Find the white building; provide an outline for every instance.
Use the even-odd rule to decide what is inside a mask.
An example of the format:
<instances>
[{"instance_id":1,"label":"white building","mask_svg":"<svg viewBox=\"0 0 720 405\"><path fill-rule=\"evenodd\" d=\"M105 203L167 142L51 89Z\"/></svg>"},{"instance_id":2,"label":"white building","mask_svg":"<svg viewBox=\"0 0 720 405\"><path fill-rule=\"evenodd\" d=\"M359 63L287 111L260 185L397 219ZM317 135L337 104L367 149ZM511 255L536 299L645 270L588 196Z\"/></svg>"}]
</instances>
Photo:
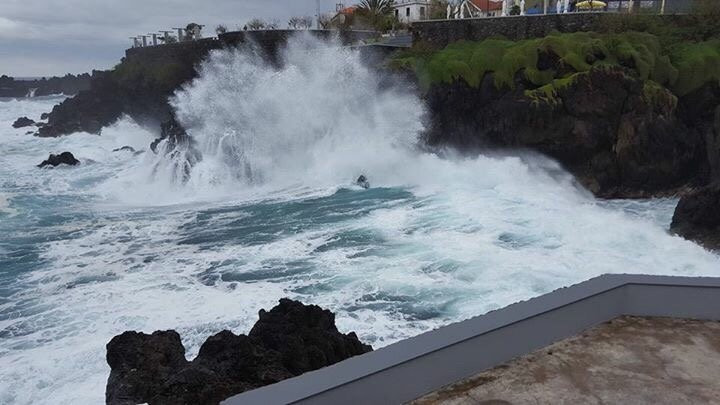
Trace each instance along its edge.
<instances>
[{"instance_id":1,"label":"white building","mask_svg":"<svg viewBox=\"0 0 720 405\"><path fill-rule=\"evenodd\" d=\"M395 0L393 5L395 17L401 22L408 23L425 20L429 19L430 5L430 0Z\"/></svg>"}]
</instances>

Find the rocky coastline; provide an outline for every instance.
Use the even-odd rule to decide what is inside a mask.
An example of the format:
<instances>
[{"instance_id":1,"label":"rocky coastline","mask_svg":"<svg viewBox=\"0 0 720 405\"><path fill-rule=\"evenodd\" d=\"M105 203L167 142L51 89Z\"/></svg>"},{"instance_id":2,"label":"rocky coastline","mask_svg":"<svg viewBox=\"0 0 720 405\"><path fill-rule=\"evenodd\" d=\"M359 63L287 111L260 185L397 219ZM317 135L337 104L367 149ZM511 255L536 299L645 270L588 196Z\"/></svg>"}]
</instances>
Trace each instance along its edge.
<instances>
[{"instance_id":1,"label":"rocky coastline","mask_svg":"<svg viewBox=\"0 0 720 405\"><path fill-rule=\"evenodd\" d=\"M87 73L76 75L68 74L62 77L43 78L30 80L21 80L5 75L0 76L0 97L9 97L16 98L45 96L63 94L67 96L75 95L82 91L90 89L91 75Z\"/></svg>"},{"instance_id":2,"label":"rocky coastline","mask_svg":"<svg viewBox=\"0 0 720 405\"><path fill-rule=\"evenodd\" d=\"M662 52L659 40L644 36L612 40L629 40L633 51L610 49L606 38L565 35L561 38L550 35L536 45L524 43L507 63L510 68L472 63L476 49L489 52L512 48L513 44L482 43L475 48L415 49L408 54L394 55L379 69L379 74L408 79L428 106L426 131L422 134L425 149L438 150L449 148L471 156L487 150L532 150L554 158L597 198L647 198L661 196L680 196L670 231L710 249L720 250L720 82L714 75L683 80L681 75L698 72L698 66L686 66ZM270 311L260 310L259 320L246 336L223 331L206 339L194 361L187 361L179 333L171 330L147 334L129 331L115 337L107 344L107 361L111 368L106 390L107 404L138 404L216 403L232 395L296 376L372 350L353 333L343 334L337 330L332 312L285 299ZM157 154L162 140L170 153L193 153L192 140L175 118L168 101L173 92L196 77L199 59L172 64L126 59L112 71L94 72L86 87L53 108L41 125L25 117L17 122L17 127L37 126L36 137L57 137L79 132L98 133L125 114L159 134L148 148ZM49 157L41 166L80 163L67 152ZM701 52L715 52L716 43L709 43ZM173 151L178 144L191 145L182 152ZM668 65L648 66L649 60L662 61ZM592 41L590 46L572 44L579 41Z\"/></svg>"},{"instance_id":3,"label":"rocky coastline","mask_svg":"<svg viewBox=\"0 0 720 405\"><path fill-rule=\"evenodd\" d=\"M195 360L187 361L180 336L176 331L158 331L151 334L126 332L113 338L107 345L107 361L111 369L106 388L106 403L116 405L147 403L152 405L171 404L215 404L233 395L328 366L351 357L372 351L371 347L360 342L355 333L342 334L337 330L333 313L320 307L282 298L278 305L269 311L260 310L259 319L247 335L236 335L226 330L209 337L201 347Z\"/></svg>"}]
</instances>

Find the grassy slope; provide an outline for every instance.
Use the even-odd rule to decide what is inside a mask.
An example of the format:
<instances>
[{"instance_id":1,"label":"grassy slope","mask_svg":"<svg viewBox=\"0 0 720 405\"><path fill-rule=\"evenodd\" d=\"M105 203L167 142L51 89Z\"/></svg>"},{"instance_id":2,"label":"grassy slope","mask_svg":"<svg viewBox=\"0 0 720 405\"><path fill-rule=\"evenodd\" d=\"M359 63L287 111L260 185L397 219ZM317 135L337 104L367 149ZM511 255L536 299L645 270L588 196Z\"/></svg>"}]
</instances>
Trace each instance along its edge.
<instances>
[{"instance_id":1,"label":"grassy slope","mask_svg":"<svg viewBox=\"0 0 720 405\"><path fill-rule=\"evenodd\" d=\"M579 33L553 34L543 38L518 41L499 39L489 39L479 42L460 42L452 44L441 50L429 50L415 49L398 55L391 63L396 67L414 70L423 86L427 87L435 83L447 83L460 79L475 87L479 86L485 74L493 72L495 84L498 88L514 88L514 77L519 73L537 88L539 95L551 96L558 87L568 85L576 75L586 73L591 69L612 66L620 66L645 81L650 81L668 88L680 97L711 81L720 82L720 40L714 39L699 42L685 41L673 42L657 35L632 31L617 34L584 32ZM539 69L538 64L541 55L556 55L559 60L553 68Z\"/></svg>"}]
</instances>

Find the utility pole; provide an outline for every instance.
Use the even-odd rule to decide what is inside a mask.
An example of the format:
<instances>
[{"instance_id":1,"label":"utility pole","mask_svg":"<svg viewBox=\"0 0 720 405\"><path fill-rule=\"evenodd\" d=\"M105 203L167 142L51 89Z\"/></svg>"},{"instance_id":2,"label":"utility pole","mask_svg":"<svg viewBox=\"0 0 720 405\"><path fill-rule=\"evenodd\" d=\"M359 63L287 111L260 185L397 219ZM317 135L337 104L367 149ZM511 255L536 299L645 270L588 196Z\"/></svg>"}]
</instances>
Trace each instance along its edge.
<instances>
[{"instance_id":1,"label":"utility pole","mask_svg":"<svg viewBox=\"0 0 720 405\"><path fill-rule=\"evenodd\" d=\"M317 29L321 29L320 22L321 15L320 17L321 10L320 1L321 0L316 0L316 7Z\"/></svg>"}]
</instances>

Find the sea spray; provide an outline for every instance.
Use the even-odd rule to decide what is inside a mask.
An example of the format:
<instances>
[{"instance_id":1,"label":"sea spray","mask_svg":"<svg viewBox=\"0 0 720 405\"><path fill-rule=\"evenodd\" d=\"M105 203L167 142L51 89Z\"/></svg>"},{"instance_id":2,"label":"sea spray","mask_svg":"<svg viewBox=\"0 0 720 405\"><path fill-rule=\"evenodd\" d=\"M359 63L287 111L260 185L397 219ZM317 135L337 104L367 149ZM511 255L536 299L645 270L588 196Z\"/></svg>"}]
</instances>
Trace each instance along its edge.
<instances>
[{"instance_id":1,"label":"sea spray","mask_svg":"<svg viewBox=\"0 0 720 405\"><path fill-rule=\"evenodd\" d=\"M377 347L608 272L718 276L720 257L666 232L676 200L597 202L554 162L536 155L458 157L419 152L414 146L422 120L422 102L409 91L384 88L356 52L331 45L310 52L305 44L294 42L281 56L285 63L274 67L241 52L218 52L204 65L202 75L173 100L179 117L187 126L202 157L185 178L174 171L181 156L147 151L153 135L126 119L97 135L81 134L42 140L10 127L21 114L36 118L56 102L40 99L0 102L0 183L6 202L0 212L0 364L0 400L4 404L101 404L109 368L104 359L106 342L123 331L179 330L191 359L207 337L224 329L246 334L261 308L271 308L282 296L320 305L336 312L340 331L357 331L360 339ZM83 162L78 167L42 170L33 167L52 152L71 151ZM350 185L362 172L373 185L367 190ZM126 144L144 153L112 152Z\"/></svg>"},{"instance_id":2,"label":"sea spray","mask_svg":"<svg viewBox=\"0 0 720 405\"><path fill-rule=\"evenodd\" d=\"M279 187L300 183L313 186L348 183L364 173L374 179L381 179L413 148L422 127L423 105L412 91L398 87L382 88L377 70L363 64L359 52L333 43L322 42L309 36L297 35L282 52L279 66L247 48L216 51L202 64L198 78L175 94L171 101L179 121L186 129L193 141L191 147L202 157L191 164L187 178L178 175L160 176L175 182L181 180L187 188L205 190L209 187L238 189L269 184ZM183 163L176 161L166 167L173 171ZM168 155L167 159L182 159L182 155Z\"/></svg>"}]
</instances>

